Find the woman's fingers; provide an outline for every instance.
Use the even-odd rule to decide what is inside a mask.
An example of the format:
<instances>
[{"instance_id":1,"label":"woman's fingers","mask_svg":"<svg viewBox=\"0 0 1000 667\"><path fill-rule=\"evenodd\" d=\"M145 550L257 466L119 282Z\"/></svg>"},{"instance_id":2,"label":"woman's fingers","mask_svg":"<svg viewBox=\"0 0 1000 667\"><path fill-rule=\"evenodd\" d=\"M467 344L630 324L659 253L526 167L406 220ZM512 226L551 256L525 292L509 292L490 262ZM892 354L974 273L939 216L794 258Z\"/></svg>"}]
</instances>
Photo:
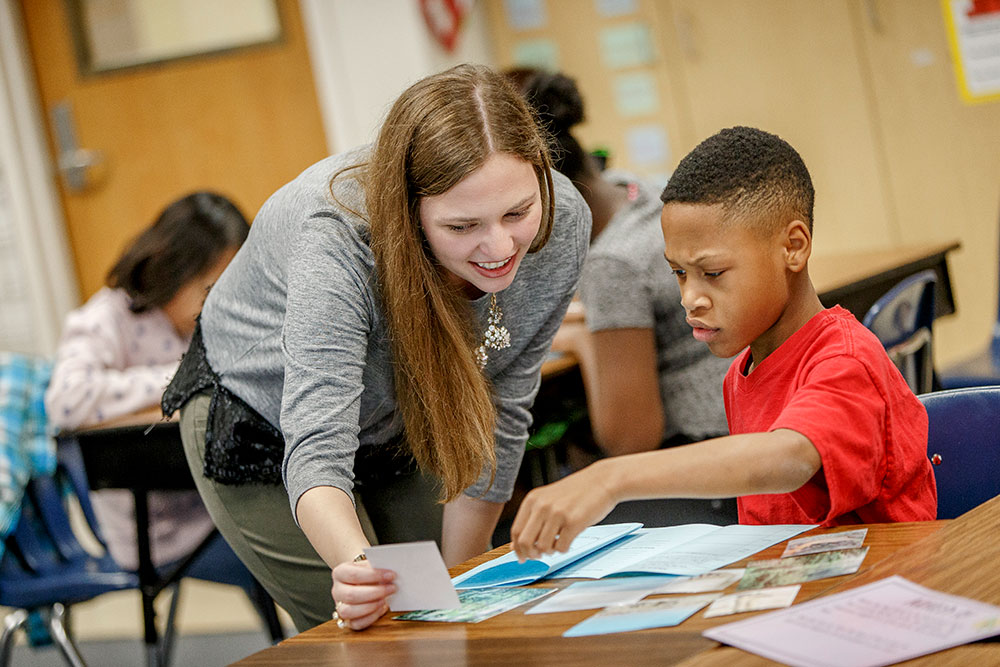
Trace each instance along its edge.
<instances>
[{"instance_id":1,"label":"woman's fingers","mask_svg":"<svg viewBox=\"0 0 1000 667\"><path fill-rule=\"evenodd\" d=\"M333 578L332 595L336 603L337 616L345 622L345 626L355 630L363 629L379 618L388 608L386 598L396 592L397 588L393 581L396 575L392 571L375 569L366 563L343 563L333 569Z\"/></svg>"},{"instance_id":2,"label":"woman's fingers","mask_svg":"<svg viewBox=\"0 0 1000 667\"><path fill-rule=\"evenodd\" d=\"M338 616L348 622L349 627L356 630L369 625L380 617L388 608L387 603L383 600L373 602L356 604L341 602L336 602L336 608Z\"/></svg>"}]
</instances>

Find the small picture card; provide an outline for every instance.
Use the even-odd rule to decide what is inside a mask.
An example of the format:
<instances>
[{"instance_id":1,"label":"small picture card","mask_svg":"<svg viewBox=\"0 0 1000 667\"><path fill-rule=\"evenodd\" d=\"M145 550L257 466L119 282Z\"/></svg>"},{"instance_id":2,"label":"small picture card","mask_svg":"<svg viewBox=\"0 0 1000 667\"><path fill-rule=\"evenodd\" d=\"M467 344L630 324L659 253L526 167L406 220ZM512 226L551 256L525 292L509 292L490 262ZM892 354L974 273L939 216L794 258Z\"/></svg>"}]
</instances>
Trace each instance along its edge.
<instances>
[{"instance_id":1,"label":"small picture card","mask_svg":"<svg viewBox=\"0 0 1000 667\"><path fill-rule=\"evenodd\" d=\"M677 625L720 596L716 594L700 595L643 600L634 604L610 606L572 627L563 634L564 637L573 637L606 634Z\"/></svg>"},{"instance_id":2,"label":"small picture card","mask_svg":"<svg viewBox=\"0 0 1000 667\"><path fill-rule=\"evenodd\" d=\"M744 574L744 568L733 568L731 569L722 569L695 576L683 576L672 580L656 589L654 594L693 593L698 593L722 590L741 579Z\"/></svg>"},{"instance_id":3,"label":"small picture card","mask_svg":"<svg viewBox=\"0 0 1000 667\"><path fill-rule=\"evenodd\" d=\"M867 528L843 532L810 536L790 540L780 558L804 555L829 551L855 549L861 547L867 534Z\"/></svg>"},{"instance_id":4,"label":"small picture card","mask_svg":"<svg viewBox=\"0 0 1000 667\"><path fill-rule=\"evenodd\" d=\"M792 604L800 589L799 585L744 591L724 596L714 601L704 613L704 617L706 618L760 610L785 608Z\"/></svg>"},{"instance_id":5,"label":"small picture card","mask_svg":"<svg viewBox=\"0 0 1000 667\"><path fill-rule=\"evenodd\" d=\"M413 611L393 618L397 620L448 622L461 622L476 623L557 591L553 588L474 588L458 591L460 607L453 609Z\"/></svg>"},{"instance_id":6,"label":"small picture card","mask_svg":"<svg viewBox=\"0 0 1000 667\"><path fill-rule=\"evenodd\" d=\"M868 546L857 549L834 551L777 559L748 562L744 575L736 588L742 590L781 586L854 573L858 570L868 551Z\"/></svg>"}]
</instances>

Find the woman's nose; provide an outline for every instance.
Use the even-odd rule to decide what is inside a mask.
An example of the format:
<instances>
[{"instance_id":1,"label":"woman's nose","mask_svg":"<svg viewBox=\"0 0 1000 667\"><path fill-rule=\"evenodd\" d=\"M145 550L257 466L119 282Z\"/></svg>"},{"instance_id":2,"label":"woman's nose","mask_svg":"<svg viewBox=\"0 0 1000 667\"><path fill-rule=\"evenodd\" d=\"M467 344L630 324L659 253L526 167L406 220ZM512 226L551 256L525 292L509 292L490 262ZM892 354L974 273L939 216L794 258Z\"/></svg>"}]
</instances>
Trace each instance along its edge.
<instances>
[{"instance_id":1,"label":"woman's nose","mask_svg":"<svg viewBox=\"0 0 1000 667\"><path fill-rule=\"evenodd\" d=\"M502 224L497 223L489 226L487 233L480 246L481 251L486 254L490 260L497 261L507 258L513 253L514 245L513 239L508 230L506 230Z\"/></svg>"}]
</instances>

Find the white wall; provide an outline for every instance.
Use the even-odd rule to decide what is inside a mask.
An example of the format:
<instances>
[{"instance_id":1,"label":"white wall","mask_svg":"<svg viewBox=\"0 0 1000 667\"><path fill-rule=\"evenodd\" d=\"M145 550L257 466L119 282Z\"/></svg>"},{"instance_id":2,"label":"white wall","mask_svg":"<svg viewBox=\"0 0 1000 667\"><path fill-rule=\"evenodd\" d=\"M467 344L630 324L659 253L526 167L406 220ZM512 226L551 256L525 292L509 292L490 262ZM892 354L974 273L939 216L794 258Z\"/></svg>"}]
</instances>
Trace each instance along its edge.
<instances>
[{"instance_id":1,"label":"white wall","mask_svg":"<svg viewBox=\"0 0 1000 667\"><path fill-rule=\"evenodd\" d=\"M48 355L54 353L65 313L78 304L78 294L51 162L48 153L16 0L0 0L0 349ZM380 120L397 95L417 79L461 62L493 63L484 9L473 1L454 53L448 53L431 36L420 13L418 0L300 0L330 153L372 141Z\"/></svg>"},{"instance_id":2,"label":"white wall","mask_svg":"<svg viewBox=\"0 0 1000 667\"><path fill-rule=\"evenodd\" d=\"M45 355L54 354L65 313L77 303L78 295L63 220L39 115L39 107L21 29L21 21L15 0L0 0L0 349Z\"/></svg>"},{"instance_id":3,"label":"white wall","mask_svg":"<svg viewBox=\"0 0 1000 667\"><path fill-rule=\"evenodd\" d=\"M449 54L433 39L422 18L417 0L300 0L330 152L342 151L373 140L381 119L394 99L409 85L420 78L462 62L492 63L494 59L486 25L485 8L473 1L454 52Z\"/></svg>"}]
</instances>

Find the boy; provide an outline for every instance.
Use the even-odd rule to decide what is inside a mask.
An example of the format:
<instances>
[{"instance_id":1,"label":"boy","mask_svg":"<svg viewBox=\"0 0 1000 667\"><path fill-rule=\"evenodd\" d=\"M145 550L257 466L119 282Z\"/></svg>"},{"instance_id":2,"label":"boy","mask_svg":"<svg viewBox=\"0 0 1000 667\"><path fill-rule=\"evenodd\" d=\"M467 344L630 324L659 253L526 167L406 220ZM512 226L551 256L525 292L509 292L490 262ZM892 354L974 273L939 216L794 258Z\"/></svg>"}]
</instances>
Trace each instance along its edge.
<instances>
[{"instance_id":1,"label":"boy","mask_svg":"<svg viewBox=\"0 0 1000 667\"><path fill-rule=\"evenodd\" d=\"M737 356L726 377L723 391L731 435L681 447L601 460L569 477L528 493L511 528L513 547L522 559L566 550L579 531L604 517L619 501L659 497L716 498L738 495L740 523L818 523L824 525L929 520L936 517L936 487L926 451L928 416L874 336L840 306L824 309L809 279L807 264L811 249L813 190L810 177L798 153L779 137L752 128L734 127L708 138L682 160L661 196L665 256L676 276L693 336L720 357Z\"/></svg>"}]
</instances>

